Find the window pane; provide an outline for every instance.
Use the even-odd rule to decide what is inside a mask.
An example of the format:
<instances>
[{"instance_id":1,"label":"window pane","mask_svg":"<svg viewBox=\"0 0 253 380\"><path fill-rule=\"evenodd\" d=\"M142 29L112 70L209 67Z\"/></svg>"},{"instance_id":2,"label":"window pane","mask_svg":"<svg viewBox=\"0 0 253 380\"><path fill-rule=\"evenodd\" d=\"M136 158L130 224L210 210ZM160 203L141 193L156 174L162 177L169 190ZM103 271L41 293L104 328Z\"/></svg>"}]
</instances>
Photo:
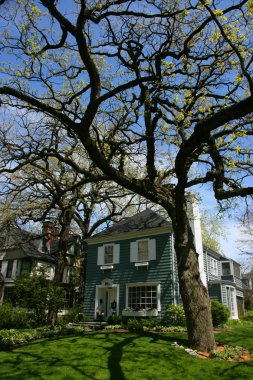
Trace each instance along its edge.
<instances>
[{"instance_id":1,"label":"window pane","mask_svg":"<svg viewBox=\"0 0 253 380\"><path fill-rule=\"evenodd\" d=\"M136 310L152 308L157 308L157 287L155 286L140 286L136 287L129 287L128 290L128 307L130 307Z\"/></svg>"},{"instance_id":2,"label":"window pane","mask_svg":"<svg viewBox=\"0 0 253 380\"><path fill-rule=\"evenodd\" d=\"M138 241L138 261L147 261L149 259L148 250L148 240L144 240L142 241Z\"/></svg>"},{"instance_id":3,"label":"window pane","mask_svg":"<svg viewBox=\"0 0 253 380\"><path fill-rule=\"evenodd\" d=\"M227 275L231 274L230 267L230 263L228 262L224 263L222 263L222 271L223 275Z\"/></svg>"},{"instance_id":4,"label":"window pane","mask_svg":"<svg viewBox=\"0 0 253 380\"><path fill-rule=\"evenodd\" d=\"M6 276L7 278L11 278L12 274L13 266L13 260L9 260L8 263Z\"/></svg>"},{"instance_id":5,"label":"window pane","mask_svg":"<svg viewBox=\"0 0 253 380\"><path fill-rule=\"evenodd\" d=\"M31 262L27 260L23 260L21 266L21 274L30 273L31 266Z\"/></svg>"},{"instance_id":6,"label":"window pane","mask_svg":"<svg viewBox=\"0 0 253 380\"><path fill-rule=\"evenodd\" d=\"M105 246L105 250L104 263L107 264L112 264L113 262L113 245L109 246Z\"/></svg>"}]
</instances>

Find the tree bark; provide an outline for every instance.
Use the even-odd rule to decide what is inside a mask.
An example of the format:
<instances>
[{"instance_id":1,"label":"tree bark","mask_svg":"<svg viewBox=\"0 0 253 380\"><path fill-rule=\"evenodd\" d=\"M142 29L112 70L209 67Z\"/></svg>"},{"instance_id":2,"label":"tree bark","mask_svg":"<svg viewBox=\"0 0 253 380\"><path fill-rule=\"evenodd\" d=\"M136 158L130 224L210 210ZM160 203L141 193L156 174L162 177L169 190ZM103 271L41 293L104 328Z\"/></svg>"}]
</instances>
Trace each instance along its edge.
<instances>
[{"instance_id":1,"label":"tree bark","mask_svg":"<svg viewBox=\"0 0 253 380\"><path fill-rule=\"evenodd\" d=\"M215 343L211 312L211 306L208 291L203 284L200 277L198 257L194 244L194 238L185 213L184 217L179 226L177 222L172 222L175 236L175 248L178 264L178 271L180 291L181 296L185 313L189 344L198 351L209 352L215 348Z\"/></svg>"}]
</instances>

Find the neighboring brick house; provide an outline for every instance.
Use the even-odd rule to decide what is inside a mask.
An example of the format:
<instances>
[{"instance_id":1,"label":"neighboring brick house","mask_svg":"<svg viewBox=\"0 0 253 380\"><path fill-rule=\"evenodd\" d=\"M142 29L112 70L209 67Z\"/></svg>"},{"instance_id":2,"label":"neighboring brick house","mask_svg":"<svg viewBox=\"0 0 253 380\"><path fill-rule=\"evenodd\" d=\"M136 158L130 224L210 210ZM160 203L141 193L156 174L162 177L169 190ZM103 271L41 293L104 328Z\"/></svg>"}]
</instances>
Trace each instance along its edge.
<instances>
[{"instance_id":1,"label":"neighboring brick house","mask_svg":"<svg viewBox=\"0 0 253 380\"><path fill-rule=\"evenodd\" d=\"M58 239L52 232L52 227L51 223L45 223L41 235L33 235L26 231L16 228L12 228L7 231L2 232L0 252L0 303L11 298L11 294L14 288L16 279L20 278L25 274L30 274L43 266L46 271L48 279L53 280L55 264L57 259ZM65 268L63 281L66 295L66 307L70 307L73 301L75 290L71 281L71 272L78 264L78 260L80 256L80 238L76 235L71 235L68 241L68 250L67 257L68 263Z\"/></svg>"},{"instance_id":2,"label":"neighboring brick house","mask_svg":"<svg viewBox=\"0 0 253 380\"><path fill-rule=\"evenodd\" d=\"M177 262L174 248L172 224L151 210L148 209L112 226L88 239L88 249L86 275L84 312L91 320L102 317L106 319L113 313L129 316L159 316L168 304L181 304L177 271ZM210 297L218 300L229 307L231 314L231 318L236 318L243 313L243 299L241 273L239 264L207 248L202 246L201 228L198 208L193 205L190 219L195 238L195 243L199 258L200 273L202 281L208 288Z\"/></svg>"}]
</instances>

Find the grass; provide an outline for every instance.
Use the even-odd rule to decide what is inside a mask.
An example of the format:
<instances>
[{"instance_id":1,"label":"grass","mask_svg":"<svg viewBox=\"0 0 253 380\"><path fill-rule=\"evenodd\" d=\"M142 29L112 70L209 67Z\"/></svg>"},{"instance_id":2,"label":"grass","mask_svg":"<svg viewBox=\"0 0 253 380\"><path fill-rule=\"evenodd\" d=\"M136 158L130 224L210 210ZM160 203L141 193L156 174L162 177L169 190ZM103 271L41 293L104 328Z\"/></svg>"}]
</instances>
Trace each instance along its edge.
<instances>
[{"instance_id":1,"label":"grass","mask_svg":"<svg viewBox=\"0 0 253 380\"><path fill-rule=\"evenodd\" d=\"M253 361L243 362L224 362L216 360L208 360L192 357L183 350L170 345L176 340L179 344L186 345L186 337L182 334L171 334L167 335L157 334L137 334L133 333L121 334L106 332L98 332L79 336L73 336L45 339L19 347L0 352L0 379L5 380L30 380L35 379L46 380L76 380L80 379L101 380L155 380L166 379L179 380L226 379L230 380L237 379L249 380L253 378ZM231 327L228 331L216 334L216 340L223 343L243 346L253 351L253 325L245 326L239 326Z\"/></svg>"}]
</instances>

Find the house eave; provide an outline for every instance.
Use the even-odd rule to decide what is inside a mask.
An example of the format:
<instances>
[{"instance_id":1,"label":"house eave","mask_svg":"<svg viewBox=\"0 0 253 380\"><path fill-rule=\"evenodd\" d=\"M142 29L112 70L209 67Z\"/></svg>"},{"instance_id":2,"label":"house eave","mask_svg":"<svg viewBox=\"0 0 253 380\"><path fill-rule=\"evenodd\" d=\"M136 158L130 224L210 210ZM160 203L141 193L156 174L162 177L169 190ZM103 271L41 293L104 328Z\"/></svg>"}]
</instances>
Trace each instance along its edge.
<instances>
[{"instance_id":1,"label":"house eave","mask_svg":"<svg viewBox=\"0 0 253 380\"><path fill-rule=\"evenodd\" d=\"M103 243L117 241L122 240L135 239L139 237L144 238L142 237L147 237L152 235L156 235L168 233L172 233L172 228L171 228L167 226L165 227L161 227L144 230L133 231L129 232L120 233L113 236L109 234L109 235L100 236L96 237L92 237L86 240L86 242L90 245L94 245L99 243Z\"/></svg>"}]
</instances>

